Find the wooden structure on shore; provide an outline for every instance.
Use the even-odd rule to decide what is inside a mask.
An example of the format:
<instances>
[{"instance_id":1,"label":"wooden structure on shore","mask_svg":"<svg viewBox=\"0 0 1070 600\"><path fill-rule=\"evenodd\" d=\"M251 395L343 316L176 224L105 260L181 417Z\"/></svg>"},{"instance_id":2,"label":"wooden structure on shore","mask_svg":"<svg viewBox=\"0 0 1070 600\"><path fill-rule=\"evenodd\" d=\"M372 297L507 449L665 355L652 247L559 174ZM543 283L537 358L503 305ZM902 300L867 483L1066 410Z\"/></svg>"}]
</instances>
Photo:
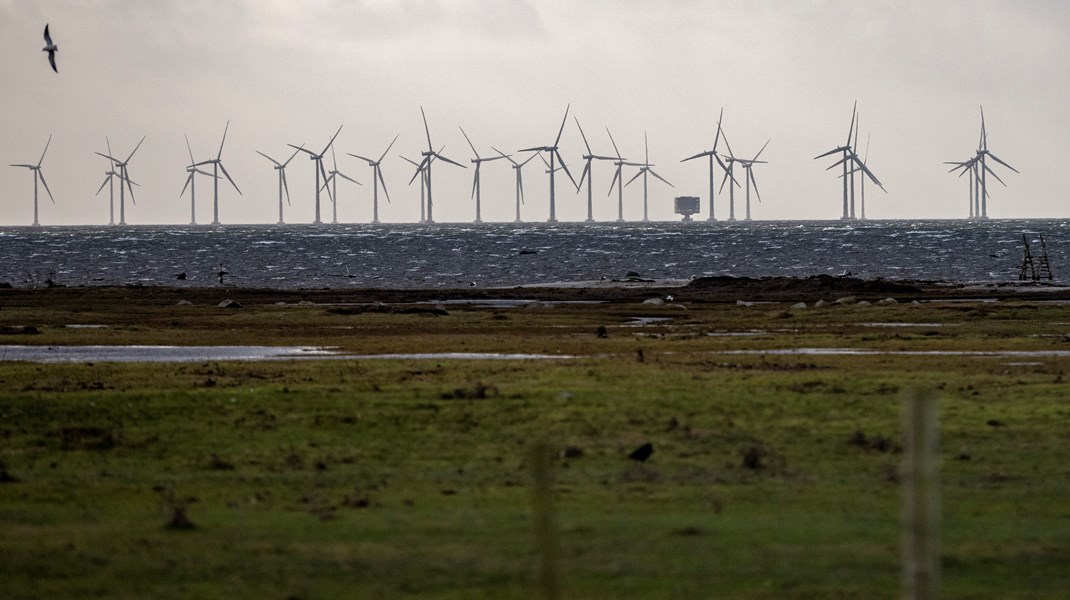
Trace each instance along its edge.
<instances>
[{"instance_id":1,"label":"wooden structure on shore","mask_svg":"<svg viewBox=\"0 0 1070 600\"><path fill-rule=\"evenodd\" d=\"M1040 256L1033 256L1029 242L1025 234L1023 234L1024 253L1022 263L1019 274L1019 280L1023 281L1027 280L1036 281L1043 279L1052 280L1053 276L1051 270L1045 241L1042 234L1039 239L1041 248L1041 252Z\"/></svg>"}]
</instances>

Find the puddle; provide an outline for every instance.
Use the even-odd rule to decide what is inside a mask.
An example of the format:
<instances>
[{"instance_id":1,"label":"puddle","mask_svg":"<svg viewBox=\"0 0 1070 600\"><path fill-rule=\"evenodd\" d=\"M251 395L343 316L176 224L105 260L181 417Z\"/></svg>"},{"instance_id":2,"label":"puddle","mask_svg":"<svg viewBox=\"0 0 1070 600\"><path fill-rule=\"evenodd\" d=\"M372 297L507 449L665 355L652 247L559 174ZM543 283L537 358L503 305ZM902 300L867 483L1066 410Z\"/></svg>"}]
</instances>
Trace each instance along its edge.
<instances>
[{"instance_id":1,"label":"puddle","mask_svg":"<svg viewBox=\"0 0 1070 600\"><path fill-rule=\"evenodd\" d=\"M740 331L736 332L724 331L716 331L706 332L704 335L708 337L746 337L766 335L771 332L764 330L751 330L749 331Z\"/></svg>"},{"instance_id":2,"label":"puddle","mask_svg":"<svg viewBox=\"0 0 1070 600\"><path fill-rule=\"evenodd\" d=\"M131 362L154 362L169 363L215 361L252 361L308 359L375 360L519 360L574 359L579 357L572 355L526 354L518 353L431 353L358 355L341 353L338 349L320 347L242 346L30 346L9 345L0 347L0 361L16 361L40 363Z\"/></svg>"},{"instance_id":3,"label":"puddle","mask_svg":"<svg viewBox=\"0 0 1070 600\"><path fill-rule=\"evenodd\" d=\"M898 327L945 327L949 324L941 323L914 323L892 322L870 322L859 324L864 327L887 327L891 328Z\"/></svg>"},{"instance_id":4,"label":"puddle","mask_svg":"<svg viewBox=\"0 0 1070 600\"><path fill-rule=\"evenodd\" d=\"M251 361L305 358L331 358L339 355L336 350L314 347L232 346L130 346L126 345L106 346L31 346L7 345L0 347L0 360L45 363L119 362L189 362L212 361Z\"/></svg>"},{"instance_id":5,"label":"puddle","mask_svg":"<svg viewBox=\"0 0 1070 600\"><path fill-rule=\"evenodd\" d=\"M72 329L101 329L106 328L109 326L102 324L68 324L64 327Z\"/></svg>"},{"instance_id":6,"label":"puddle","mask_svg":"<svg viewBox=\"0 0 1070 600\"><path fill-rule=\"evenodd\" d=\"M631 327L638 327L671 321L672 317L629 317L629 321L625 322L620 326Z\"/></svg>"},{"instance_id":7,"label":"puddle","mask_svg":"<svg viewBox=\"0 0 1070 600\"><path fill-rule=\"evenodd\" d=\"M795 355L828 356L844 355L849 356L917 356L1008 357L1043 358L1061 358L1070 357L1070 350L1010 351L891 351L849 348L795 348L791 349L741 350L715 352L712 354L758 355Z\"/></svg>"}]
</instances>

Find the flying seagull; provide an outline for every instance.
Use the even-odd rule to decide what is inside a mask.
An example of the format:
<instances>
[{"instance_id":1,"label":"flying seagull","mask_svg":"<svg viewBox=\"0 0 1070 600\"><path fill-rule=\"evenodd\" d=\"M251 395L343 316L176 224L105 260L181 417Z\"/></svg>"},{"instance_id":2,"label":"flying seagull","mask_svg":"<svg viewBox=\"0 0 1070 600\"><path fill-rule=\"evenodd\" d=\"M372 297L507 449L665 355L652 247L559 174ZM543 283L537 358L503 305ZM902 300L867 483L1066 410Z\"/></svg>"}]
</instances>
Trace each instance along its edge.
<instances>
[{"instance_id":1,"label":"flying seagull","mask_svg":"<svg viewBox=\"0 0 1070 600\"><path fill-rule=\"evenodd\" d=\"M58 74L58 70L56 66L55 55L59 48L53 42L49 32L49 26L47 23L44 32L44 37L46 44L42 51L48 52L48 60L53 70Z\"/></svg>"}]
</instances>

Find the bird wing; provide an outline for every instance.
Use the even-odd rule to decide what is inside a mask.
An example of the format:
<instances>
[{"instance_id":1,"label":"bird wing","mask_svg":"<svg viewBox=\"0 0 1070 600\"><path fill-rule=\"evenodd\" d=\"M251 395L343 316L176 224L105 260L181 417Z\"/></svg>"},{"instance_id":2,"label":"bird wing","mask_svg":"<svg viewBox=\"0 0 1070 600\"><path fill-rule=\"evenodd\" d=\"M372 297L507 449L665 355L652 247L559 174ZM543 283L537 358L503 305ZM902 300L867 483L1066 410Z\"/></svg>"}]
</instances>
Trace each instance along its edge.
<instances>
[{"instance_id":1,"label":"bird wing","mask_svg":"<svg viewBox=\"0 0 1070 600\"><path fill-rule=\"evenodd\" d=\"M44 30L44 38L48 46L52 46L53 42L50 35L49 29L49 25L47 23L46 26Z\"/></svg>"},{"instance_id":2,"label":"bird wing","mask_svg":"<svg viewBox=\"0 0 1070 600\"><path fill-rule=\"evenodd\" d=\"M48 53L48 58L50 65L54 72L59 73L56 65L55 54L56 50L50 50Z\"/></svg>"}]
</instances>

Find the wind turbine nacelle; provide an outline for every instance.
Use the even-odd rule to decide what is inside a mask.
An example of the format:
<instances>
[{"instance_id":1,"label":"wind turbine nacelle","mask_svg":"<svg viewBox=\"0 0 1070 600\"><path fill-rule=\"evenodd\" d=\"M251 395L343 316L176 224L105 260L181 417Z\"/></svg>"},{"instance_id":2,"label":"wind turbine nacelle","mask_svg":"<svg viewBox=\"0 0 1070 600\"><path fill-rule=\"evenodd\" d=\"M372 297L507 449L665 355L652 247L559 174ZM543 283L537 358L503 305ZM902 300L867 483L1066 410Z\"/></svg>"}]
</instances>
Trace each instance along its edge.
<instances>
[{"instance_id":1,"label":"wind turbine nacelle","mask_svg":"<svg viewBox=\"0 0 1070 600\"><path fill-rule=\"evenodd\" d=\"M684 216L684 221L691 221L691 215L700 213L700 198L695 196L678 196L674 198L674 212Z\"/></svg>"}]
</instances>

